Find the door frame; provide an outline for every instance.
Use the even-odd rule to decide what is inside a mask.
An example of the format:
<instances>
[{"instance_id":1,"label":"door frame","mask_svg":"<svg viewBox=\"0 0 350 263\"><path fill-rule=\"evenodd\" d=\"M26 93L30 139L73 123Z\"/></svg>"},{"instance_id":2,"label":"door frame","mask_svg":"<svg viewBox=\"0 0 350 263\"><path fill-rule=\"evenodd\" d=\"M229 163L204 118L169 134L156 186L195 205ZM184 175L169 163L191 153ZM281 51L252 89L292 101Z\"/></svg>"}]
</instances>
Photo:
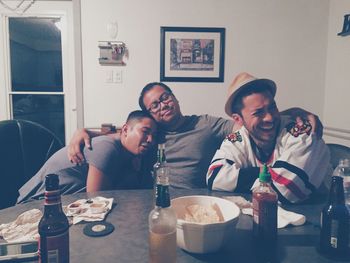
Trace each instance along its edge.
<instances>
[{"instance_id":1,"label":"door frame","mask_svg":"<svg viewBox=\"0 0 350 263\"><path fill-rule=\"evenodd\" d=\"M11 87L9 44L8 19L10 17L60 17L62 22L61 40L62 42L62 65L64 106L65 128L65 138L68 143L75 130L84 126L83 114L82 77L81 33L80 12L80 0L74 0L72 1L36 1L23 15L15 13L5 9L0 6L0 11L1 15L0 20L0 33L2 41L0 41L0 64L4 65L3 69L0 68L0 120L11 119L11 103L10 99ZM45 92L35 92L35 94L45 94ZM53 95L56 93L49 93Z\"/></svg>"}]
</instances>

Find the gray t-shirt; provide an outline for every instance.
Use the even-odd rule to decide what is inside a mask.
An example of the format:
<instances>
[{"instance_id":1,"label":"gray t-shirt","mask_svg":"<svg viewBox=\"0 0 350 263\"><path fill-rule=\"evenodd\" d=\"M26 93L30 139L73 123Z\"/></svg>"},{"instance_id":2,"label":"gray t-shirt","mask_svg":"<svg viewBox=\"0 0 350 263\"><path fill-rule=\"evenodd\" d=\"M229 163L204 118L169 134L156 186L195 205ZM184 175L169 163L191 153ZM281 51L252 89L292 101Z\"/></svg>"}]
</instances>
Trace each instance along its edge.
<instances>
[{"instance_id":1,"label":"gray t-shirt","mask_svg":"<svg viewBox=\"0 0 350 263\"><path fill-rule=\"evenodd\" d=\"M226 135L231 134L233 127L233 121L207 115L193 115L191 116L185 116L185 122L180 128L173 132L165 132L163 135L163 140L165 138L165 153L167 162L170 168L170 185L174 188L183 188L187 189L194 188L206 188L206 173L213 155L220 146Z\"/></svg>"},{"instance_id":2,"label":"gray t-shirt","mask_svg":"<svg viewBox=\"0 0 350 263\"><path fill-rule=\"evenodd\" d=\"M38 173L19 189L19 196L16 203L20 203L32 199L39 199L43 197L45 190L45 175L54 173L59 175L61 194L70 194L85 191L86 187L86 182L88 170L88 163L94 166L112 179L113 189L121 188L125 189L147 187L147 183L141 178L148 173L140 168L137 170L133 164L133 156L122 147L120 140L107 136L100 136L92 139L92 151L84 147L84 155L87 162L82 165L78 166L70 162L67 157L67 147L62 148L51 157L38 172Z\"/></svg>"}]
</instances>

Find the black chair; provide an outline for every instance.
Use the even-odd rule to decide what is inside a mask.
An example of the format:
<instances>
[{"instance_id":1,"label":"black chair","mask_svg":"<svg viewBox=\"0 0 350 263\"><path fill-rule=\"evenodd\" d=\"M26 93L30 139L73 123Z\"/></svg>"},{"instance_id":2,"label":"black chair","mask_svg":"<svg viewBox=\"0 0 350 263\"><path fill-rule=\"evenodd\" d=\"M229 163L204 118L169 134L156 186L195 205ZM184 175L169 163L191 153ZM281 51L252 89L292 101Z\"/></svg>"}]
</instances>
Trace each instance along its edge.
<instances>
[{"instance_id":1,"label":"black chair","mask_svg":"<svg viewBox=\"0 0 350 263\"><path fill-rule=\"evenodd\" d=\"M15 204L18 196L18 189L36 173L50 156L58 150L63 147L62 142L49 130L41 125L30 121L22 120L5 120L0 122L0 181L0 209L6 208Z\"/></svg>"},{"instance_id":2,"label":"black chair","mask_svg":"<svg viewBox=\"0 0 350 263\"><path fill-rule=\"evenodd\" d=\"M338 164L340 159L346 159L344 158L350 159L350 148L346 146L338 144L336 144L328 143L327 145L330 151L330 153L332 168L334 169L336 168Z\"/></svg>"}]
</instances>

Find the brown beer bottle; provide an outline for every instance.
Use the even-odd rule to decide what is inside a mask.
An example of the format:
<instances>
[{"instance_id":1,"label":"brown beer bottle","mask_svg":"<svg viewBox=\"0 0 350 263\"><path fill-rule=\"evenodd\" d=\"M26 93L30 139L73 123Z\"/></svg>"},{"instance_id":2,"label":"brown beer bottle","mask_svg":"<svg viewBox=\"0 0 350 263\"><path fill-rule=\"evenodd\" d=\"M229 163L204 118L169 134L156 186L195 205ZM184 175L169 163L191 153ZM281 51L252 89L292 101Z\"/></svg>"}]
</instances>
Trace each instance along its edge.
<instances>
[{"instance_id":1,"label":"brown beer bottle","mask_svg":"<svg viewBox=\"0 0 350 263\"><path fill-rule=\"evenodd\" d=\"M259 186L253 189L252 201L253 205L253 232L254 248L258 257L260 261L265 262L272 262L276 259L277 237L277 209L278 197L276 192L272 189L271 184L271 177L269 173L266 165L264 164L259 174Z\"/></svg>"},{"instance_id":2,"label":"brown beer bottle","mask_svg":"<svg viewBox=\"0 0 350 263\"><path fill-rule=\"evenodd\" d=\"M62 209L58 175L54 174L50 174L45 176L45 188L46 186L45 194L44 213L39 223L38 230L40 236L39 245L39 263L48 263L52 262L59 263L69 263L69 225L68 220Z\"/></svg>"},{"instance_id":3,"label":"brown beer bottle","mask_svg":"<svg viewBox=\"0 0 350 263\"><path fill-rule=\"evenodd\" d=\"M332 182L330 190L329 199L327 205L323 209L321 215L321 222L320 245L320 251L327 256L334 259L349 259L349 222L349 212L345 204L344 192L343 183L343 178L339 176L332 176Z\"/></svg>"}]
</instances>

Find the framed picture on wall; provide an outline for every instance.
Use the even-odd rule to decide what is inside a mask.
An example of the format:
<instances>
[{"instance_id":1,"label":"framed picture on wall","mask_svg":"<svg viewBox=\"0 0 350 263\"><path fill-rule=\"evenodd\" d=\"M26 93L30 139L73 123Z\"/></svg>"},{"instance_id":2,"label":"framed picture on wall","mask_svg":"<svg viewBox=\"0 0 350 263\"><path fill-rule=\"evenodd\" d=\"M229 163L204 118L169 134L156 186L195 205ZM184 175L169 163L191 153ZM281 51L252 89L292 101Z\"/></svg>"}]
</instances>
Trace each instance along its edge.
<instances>
[{"instance_id":1,"label":"framed picture on wall","mask_svg":"<svg viewBox=\"0 0 350 263\"><path fill-rule=\"evenodd\" d=\"M181 27L161 27L160 54L160 81L187 82L224 82L224 76L225 28Z\"/></svg>"}]
</instances>

